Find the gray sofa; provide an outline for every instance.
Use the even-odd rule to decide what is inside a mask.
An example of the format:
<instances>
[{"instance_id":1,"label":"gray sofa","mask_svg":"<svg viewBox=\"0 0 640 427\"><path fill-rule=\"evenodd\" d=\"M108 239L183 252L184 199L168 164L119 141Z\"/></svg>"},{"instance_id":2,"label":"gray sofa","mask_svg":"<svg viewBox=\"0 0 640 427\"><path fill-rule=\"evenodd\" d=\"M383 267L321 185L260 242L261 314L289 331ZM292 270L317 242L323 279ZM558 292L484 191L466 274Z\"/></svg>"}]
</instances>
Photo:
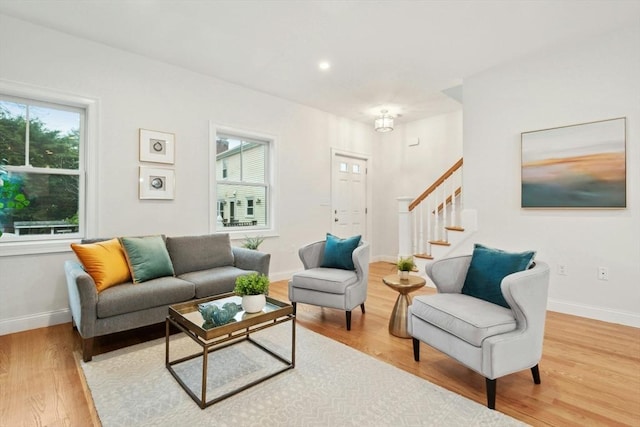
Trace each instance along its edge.
<instances>
[{"instance_id":1,"label":"gray sofa","mask_svg":"<svg viewBox=\"0 0 640 427\"><path fill-rule=\"evenodd\" d=\"M270 254L231 246L228 233L197 236L166 237L165 242L176 276L161 277L137 284L130 282L107 288L98 294L94 281L78 261L65 261L65 269L72 319L82 339L83 360L88 363L92 358L94 337L110 334L162 322L166 318L169 305L233 291L236 277L247 273L256 272L268 275L269 270ZM82 243L89 243L105 239L98 239Z\"/></svg>"}]
</instances>

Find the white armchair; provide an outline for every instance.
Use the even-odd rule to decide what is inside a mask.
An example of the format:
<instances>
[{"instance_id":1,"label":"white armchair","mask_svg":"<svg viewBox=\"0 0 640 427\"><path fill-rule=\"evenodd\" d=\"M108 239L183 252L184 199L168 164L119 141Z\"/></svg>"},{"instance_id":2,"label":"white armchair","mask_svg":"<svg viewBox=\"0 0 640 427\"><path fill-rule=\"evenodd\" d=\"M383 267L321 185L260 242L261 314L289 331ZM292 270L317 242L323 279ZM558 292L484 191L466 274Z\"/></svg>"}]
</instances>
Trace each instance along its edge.
<instances>
[{"instance_id":1,"label":"white armchair","mask_svg":"<svg viewBox=\"0 0 640 427\"><path fill-rule=\"evenodd\" d=\"M360 304L362 313L366 313L364 304L367 294L369 263L369 246L367 242L361 241L356 249L352 253L352 259L355 270L348 270L336 268L321 267L325 248L325 241L319 241L307 245L299 249L299 255L305 270L294 274L289 282L289 298L293 305L295 314L297 303L304 303L318 306L346 310L346 329L351 330L351 311Z\"/></svg>"},{"instance_id":2,"label":"white armchair","mask_svg":"<svg viewBox=\"0 0 640 427\"><path fill-rule=\"evenodd\" d=\"M446 354L486 378L487 406L495 410L496 388L497 378L525 369L531 369L534 383L540 384L538 364L542 354L549 278L549 266L541 261L536 261L532 268L508 275L501 282L501 291L510 308L505 307L461 293L471 260L471 255L438 260L427 266L427 273L438 289L438 294L415 297L409 309L408 320L408 329L413 338L414 359L419 362L421 341Z\"/></svg>"}]
</instances>

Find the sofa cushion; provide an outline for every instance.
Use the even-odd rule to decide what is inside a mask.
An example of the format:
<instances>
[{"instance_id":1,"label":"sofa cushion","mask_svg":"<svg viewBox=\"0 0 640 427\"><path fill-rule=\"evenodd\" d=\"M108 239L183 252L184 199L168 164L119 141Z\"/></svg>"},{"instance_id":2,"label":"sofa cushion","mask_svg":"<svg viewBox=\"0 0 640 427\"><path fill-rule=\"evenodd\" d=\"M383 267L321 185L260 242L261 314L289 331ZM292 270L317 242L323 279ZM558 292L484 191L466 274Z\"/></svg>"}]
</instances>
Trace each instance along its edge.
<instances>
[{"instance_id":1,"label":"sofa cushion","mask_svg":"<svg viewBox=\"0 0 640 427\"><path fill-rule=\"evenodd\" d=\"M74 252L82 264L85 270L94 280L97 291L100 292L112 286L120 284L131 280L131 276L124 252L118 238L89 244L82 244L72 243L71 247Z\"/></svg>"},{"instance_id":2,"label":"sofa cushion","mask_svg":"<svg viewBox=\"0 0 640 427\"><path fill-rule=\"evenodd\" d=\"M508 275L527 269L531 263L535 255L536 251L529 251L518 253L512 253L497 249L493 249L479 244L475 244L473 253L461 293L488 301L508 308L509 306L502 293L501 286L502 279Z\"/></svg>"},{"instance_id":3,"label":"sofa cushion","mask_svg":"<svg viewBox=\"0 0 640 427\"><path fill-rule=\"evenodd\" d=\"M202 298L229 292L233 292L235 285L235 279L239 276L256 272L249 270L245 270L230 266L224 266L211 269L196 271L182 274L178 277L195 284L195 298Z\"/></svg>"},{"instance_id":4,"label":"sofa cushion","mask_svg":"<svg viewBox=\"0 0 640 427\"><path fill-rule=\"evenodd\" d=\"M357 282L358 280L356 273L352 271L340 269L319 267L306 270L296 273L292 277L292 286L296 288L300 288L336 294L344 294L348 286Z\"/></svg>"},{"instance_id":5,"label":"sofa cushion","mask_svg":"<svg viewBox=\"0 0 640 427\"><path fill-rule=\"evenodd\" d=\"M321 267L334 268L349 270L355 270L355 268L352 257L353 252L358 246L361 239L360 235L342 239L327 232L326 237L326 242Z\"/></svg>"},{"instance_id":6,"label":"sofa cushion","mask_svg":"<svg viewBox=\"0 0 640 427\"><path fill-rule=\"evenodd\" d=\"M195 297L195 289L194 284L174 277L162 277L136 284L130 282L107 289L98 295L97 310L97 318L104 318L126 313L187 301Z\"/></svg>"},{"instance_id":7,"label":"sofa cushion","mask_svg":"<svg viewBox=\"0 0 640 427\"><path fill-rule=\"evenodd\" d=\"M516 329L516 320L512 310L471 296L455 293L444 293L432 295L423 295L414 297L412 303L411 314L477 347L481 347L483 340L491 336L505 333Z\"/></svg>"},{"instance_id":8,"label":"sofa cushion","mask_svg":"<svg viewBox=\"0 0 640 427\"><path fill-rule=\"evenodd\" d=\"M210 269L218 267L234 265L234 258L231 247L229 234L216 234L196 236L167 237L166 245L173 264L175 274L179 276L185 273L190 272Z\"/></svg>"},{"instance_id":9,"label":"sofa cushion","mask_svg":"<svg viewBox=\"0 0 640 427\"><path fill-rule=\"evenodd\" d=\"M134 283L141 283L155 278L174 275L173 267L163 237L159 236L133 237L121 237L120 241L124 249L128 265Z\"/></svg>"}]
</instances>

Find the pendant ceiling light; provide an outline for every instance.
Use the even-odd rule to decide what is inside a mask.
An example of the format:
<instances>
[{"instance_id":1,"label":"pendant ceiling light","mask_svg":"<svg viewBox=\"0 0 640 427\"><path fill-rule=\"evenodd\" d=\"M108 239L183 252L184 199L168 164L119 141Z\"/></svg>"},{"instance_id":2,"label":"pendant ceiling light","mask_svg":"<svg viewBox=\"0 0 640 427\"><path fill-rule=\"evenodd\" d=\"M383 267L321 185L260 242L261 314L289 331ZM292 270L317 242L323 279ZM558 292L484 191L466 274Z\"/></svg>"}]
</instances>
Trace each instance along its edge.
<instances>
[{"instance_id":1,"label":"pendant ceiling light","mask_svg":"<svg viewBox=\"0 0 640 427\"><path fill-rule=\"evenodd\" d=\"M389 132L393 130L394 120L392 116L388 114L388 110L382 110L381 115L376 118L374 123L374 127L376 131L381 132Z\"/></svg>"}]
</instances>

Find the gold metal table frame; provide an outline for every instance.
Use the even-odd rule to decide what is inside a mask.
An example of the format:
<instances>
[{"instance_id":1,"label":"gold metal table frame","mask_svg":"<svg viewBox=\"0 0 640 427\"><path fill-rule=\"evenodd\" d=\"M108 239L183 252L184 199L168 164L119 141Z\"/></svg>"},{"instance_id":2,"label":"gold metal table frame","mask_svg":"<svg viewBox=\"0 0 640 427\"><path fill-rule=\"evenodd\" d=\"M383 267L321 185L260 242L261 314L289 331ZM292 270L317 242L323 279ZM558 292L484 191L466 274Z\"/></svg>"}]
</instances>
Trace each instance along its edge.
<instances>
[{"instance_id":1,"label":"gold metal table frame","mask_svg":"<svg viewBox=\"0 0 640 427\"><path fill-rule=\"evenodd\" d=\"M406 279L402 279L396 274L394 274L383 277L383 283L399 293L390 318L389 325L389 333L400 338L412 338L407 329L408 308L411 304L411 300L409 293L425 286L426 282L424 278L415 275L411 275Z\"/></svg>"},{"instance_id":2,"label":"gold metal table frame","mask_svg":"<svg viewBox=\"0 0 640 427\"><path fill-rule=\"evenodd\" d=\"M203 409L290 369L295 368L295 318L292 305L267 297L267 305L262 312L252 314L241 311L234 317L236 321L208 329L202 327L203 320L198 310L198 304L217 300L221 305L227 302L240 303L241 299L233 293L220 295L173 305L169 307L169 313L166 319L166 350L165 364L170 373L193 400ZM209 400L206 399L207 388L208 354L247 340L282 363L283 367L271 373ZM252 333L281 324L286 322L291 322L291 357L289 361L250 337ZM192 391L180 377L173 367L178 364L198 357L202 357L202 370L201 399ZM171 324L202 347L202 351L176 360L170 361L170 334Z\"/></svg>"}]
</instances>

